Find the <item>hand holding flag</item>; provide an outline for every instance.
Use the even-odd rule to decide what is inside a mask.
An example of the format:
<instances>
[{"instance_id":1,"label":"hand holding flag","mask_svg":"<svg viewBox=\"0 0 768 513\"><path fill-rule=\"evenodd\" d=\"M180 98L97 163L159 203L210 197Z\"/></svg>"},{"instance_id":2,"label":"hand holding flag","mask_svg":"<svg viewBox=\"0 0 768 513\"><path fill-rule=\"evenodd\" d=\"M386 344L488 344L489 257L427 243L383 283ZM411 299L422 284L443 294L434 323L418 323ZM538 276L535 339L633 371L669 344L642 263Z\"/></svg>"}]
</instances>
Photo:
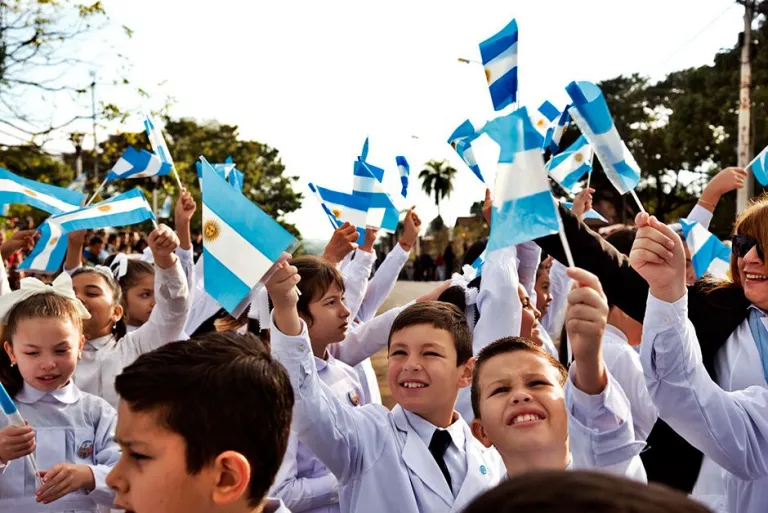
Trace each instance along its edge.
<instances>
[{"instance_id":1,"label":"hand holding flag","mask_svg":"<svg viewBox=\"0 0 768 513\"><path fill-rule=\"evenodd\" d=\"M35 443L34 429L25 422L4 386L0 382L0 405L9 420L10 425L0 431L0 458L6 462L23 457L27 458L34 473L38 487L42 485L39 469L34 455Z\"/></svg>"}]
</instances>

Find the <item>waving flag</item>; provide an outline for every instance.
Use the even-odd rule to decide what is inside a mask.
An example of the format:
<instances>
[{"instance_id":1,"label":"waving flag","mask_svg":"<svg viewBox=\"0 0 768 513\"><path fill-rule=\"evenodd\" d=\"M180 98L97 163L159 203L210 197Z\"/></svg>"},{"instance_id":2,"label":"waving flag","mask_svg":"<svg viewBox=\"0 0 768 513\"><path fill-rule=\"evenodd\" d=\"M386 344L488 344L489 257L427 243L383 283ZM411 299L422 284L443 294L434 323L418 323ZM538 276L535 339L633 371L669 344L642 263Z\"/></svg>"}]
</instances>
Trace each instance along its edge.
<instances>
[{"instance_id":1,"label":"waving flag","mask_svg":"<svg viewBox=\"0 0 768 513\"><path fill-rule=\"evenodd\" d=\"M360 166L356 166L353 185L353 195L365 198L368 202L366 225L394 233L396 231L399 219L399 214L397 209L389 196L385 191L367 164L363 162L359 162Z\"/></svg>"},{"instance_id":2,"label":"waving flag","mask_svg":"<svg viewBox=\"0 0 768 513\"><path fill-rule=\"evenodd\" d=\"M746 168L746 171L751 171L755 177L762 186L768 186L768 164L766 161L768 158L768 147L767 147L761 151Z\"/></svg>"},{"instance_id":3,"label":"waving flag","mask_svg":"<svg viewBox=\"0 0 768 513\"><path fill-rule=\"evenodd\" d=\"M697 280L706 274L721 279L725 279L730 268L731 249L697 222L681 218L680 223L689 249L691 253L694 270Z\"/></svg>"},{"instance_id":4,"label":"waving flag","mask_svg":"<svg viewBox=\"0 0 768 513\"><path fill-rule=\"evenodd\" d=\"M318 186L310 183L310 188L317 196L326 214L330 214L329 217L335 229L345 222L348 222L356 227L359 235L358 244L362 245L364 242L369 203L368 199L364 197L336 191Z\"/></svg>"},{"instance_id":5,"label":"waving flag","mask_svg":"<svg viewBox=\"0 0 768 513\"><path fill-rule=\"evenodd\" d=\"M404 156L396 156L396 163L399 171L401 182L402 187L401 194L403 198L407 197L407 193L409 181L410 168L408 162Z\"/></svg>"},{"instance_id":6,"label":"waving flag","mask_svg":"<svg viewBox=\"0 0 768 513\"><path fill-rule=\"evenodd\" d=\"M567 105L560 115L554 127L550 128L547 133L544 144L544 150L549 149L553 157L559 153L559 145L563 134L568 125L570 118L569 109L571 105Z\"/></svg>"},{"instance_id":7,"label":"waving flag","mask_svg":"<svg viewBox=\"0 0 768 513\"><path fill-rule=\"evenodd\" d=\"M532 113L531 120L534 127L541 135L544 141L549 132L554 129L553 123L559 118L561 113L553 104L546 100L537 110Z\"/></svg>"},{"instance_id":8,"label":"waving flag","mask_svg":"<svg viewBox=\"0 0 768 513\"><path fill-rule=\"evenodd\" d=\"M134 179L168 175L171 170L171 165L156 155L145 150L137 150L130 145L106 176L106 183L119 179Z\"/></svg>"},{"instance_id":9,"label":"waving flag","mask_svg":"<svg viewBox=\"0 0 768 513\"><path fill-rule=\"evenodd\" d=\"M551 178L554 180L564 189L572 192L573 188L580 179L591 170L592 149L582 134L574 143L561 153L555 156L548 162L546 166Z\"/></svg>"},{"instance_id":10,"label":"waving flag","mask_svg":"<svg viewBox=\"0 0 768 513\"><path fill-rule=\"evenodd\" d=\"M509 114L498 117L486 123L485 126L477 133L485 133L495 141L500 147L500 151L499 162L507 163L512 162L519 151L520 145L519 137L525 137L525 147L536 145L541 149L544 139L540 132L534 128L532 119L529 119L526 126L530 126L531 130L520 132L520 118L523 114L527 116L527 109L519 109Z\"/></svg>"},{"instance_id":11,"label":"waving flag","mask_svg":"<svg viewBox=\"0 0 768 513\"><path fill-rule=\"evenodd\" d=\"M150 116L146 116L144 123L145 129L153 151L161 160L173 166L173 160L165 140L159 127L155 124Z\"/></svg>"},{"instance_id":12,"label":"waving flag","mask_svg":"<svg viewBox=\"0 0 768 513\"><path fill-rule=\"evenodd\" d=\"M66 239L65 234L73 231L88 229L94 230L102 228L131 225L155 218L149 205L140 189L136 188L104 201L70 212L52 216L46 220L39 229L41 236L29 257L20 265L20 269L27 269L52 272L60 267L66 252Z\"/></svg>"},{"instance_id":13,"label":"waving flag","mask_svg":"<svg viewBox=\"0 0 768 513\"><path fill-rule=\"evenodd\" d=\"M505 28L479 45L486 78L489 88L494 110L499 111L517 100L518 80L517 62L518 42L518 27L514 18Z\"/></svg>"},{"instance_id":14,"label":"waving flag","mask_svg":"<svg viewBox=\"0 0 768 513\"><path fill-rule=\"evenodd\" d=\"M585 213L583 217L585 219L592 219L599 220L608 224L608 220L596 211L593 209L591 209ZM573 202L562 201L560 202L570 210L574 209L573 208Z\"/></svg>"},{"instance_id":15,"label":"waving flag","mask_svg":"<svg viewBox=\"0 0 768 513\"><path fill-rule=\"evenodd\" d=\"M203 178L206 185L202 193L203 213L203 250L205 291L231 314L258 284L270 268L280 259L284 252L292 252L297 244L296 239L276 221L232 187L208 165L203 165Z\"/></svg>"},{"instance_id":16,"label":"waving flag","mask_svg":"<svg viewBox=\"0 0 768 513\"><path fill-rule=\"evenodd\" d=\"M227 157L224 163L211 164L207 162L204 164L198 161L195 164L201 190L202 190L203 181L202 177L203 173L203 166L206 164L212 167L212 168L217 174L225 179L234 188L239 191L242 191L244 183L244 175L241 171L237 169L231 157Z\"/></svg>"},{"instance_id":17,"label":"waving flag","mask_svg":"<svg viewBox=\"0 0 768 513\"><path fill-rule=\"evenodd\" d=\"M629 192L636 187L640 179L640 169L618 132L615 126L603 94L599 87L590 82L573 82L565 88L573 102L570 114L598 157L608 178L617 190L622 194Z\"/></svg>"},{"instance_id":18,"label":"waving flag","mask_svg":"<svg viewBox=\"0 0 768 513\"><path fill-rule=\"evenodd\" d=\"M359 159L364 162L368 159L367 158L369 150L369 139L370 138L366 137Z\"/></svg>"},{"instance_id":19,"label":"waving flag","mask_svg":"<svg viewBox=\"0 0 768 513\"><path fill-rule=\"evenodd\" d=\"M157 215L158 219L159 218L167 219L171 217L172 203L172 199L171 194L167 195L161 208Z\"/></svg>"},{"instance_id":20,"label":"waving flag","mask_svg":"<svg viewBox=\"0 0 768 513\"><path fill-rule=\"evenodd\" d=\"M484 179L473 153L471 143L479 135L470 121L466 120L452 133L448 140L448 142L454 149L466 164L483 183Z\"/></svg>"},{"instance_id":21,"label":"waving flag","mask_svg":"<svg viewBox=\"0 0 768 513\"><path fill-rule=\"evenodd\" d=\"M522 107L510 115L507 125L511 131L503 140L493 199L493 211L491 219L491 231L486 251L489 252L558 232L559 228L559 219L555 203L551 194L541 151L540 135L532 125L526 109Z\"/></svg>"},{"instance_id":22,"label":"waving flag","mask_svg":"<svg viewBox=\"0 0 768 513\"><path fill-rule=\"evenodd\" d=\"M75 210L79 208L85 198L83 193L35 181L21 177L0 167L0 204L25 204L53 214L58 214Z\"/></svg>"}]
</instances>

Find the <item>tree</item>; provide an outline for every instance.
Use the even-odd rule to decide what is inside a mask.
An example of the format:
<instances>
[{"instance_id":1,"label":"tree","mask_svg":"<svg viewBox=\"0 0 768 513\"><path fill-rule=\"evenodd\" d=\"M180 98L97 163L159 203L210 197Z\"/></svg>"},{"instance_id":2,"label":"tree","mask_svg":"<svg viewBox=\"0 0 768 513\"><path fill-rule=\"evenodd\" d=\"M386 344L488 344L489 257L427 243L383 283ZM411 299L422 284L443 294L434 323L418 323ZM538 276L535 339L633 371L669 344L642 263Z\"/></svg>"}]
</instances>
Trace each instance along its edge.
<instances>
[{"instance_id":1,"label":"tree","mask_svg":"<svg viewBox=\"0 0 768 513\"><path fill-rule=\"evenodd\" d=\"M446 160L440 161L431 160L426 163L426 168L420 172L419 177L422 181L422 189L428 196L434 194L435 202L438 209L438 217L440 217L440 201L448 197L453 190L453 181L457 172L455 168L451 167Z\"/></svg>"},{"instance_id":2,"label":"tree","mask_svg":"<svg viewBox=\"0 0 768 513\"><path fill-rule=\"evenodd\" d=\"M285 215L300 208L303 195L293 190L297 177L288 175L276 149L255 141L243 141L238 138L238 127L234 125L223 125L212 121L202 124L191 119L167 120L163 131L183 186L189 189L200 205L200 191L195 164L203 154L210 163L221 163L230 155L238 169L244 173L244 195L295 235L300 236L296 227L283 219ZM101 144L100 166L103 170L111 168L129 145L151 151L145 132L114 134ZM139 185L149 194L156 185L166 194L177 194L178 185L172 176L164 177L156 184L150 179L122 180L113 182L115 190L124 191ZM93 158L93 152L84 152L84 168L88 167ZM192 230L199 230L201 222L200 216L194 216ZM75 154L67 154L64 159L74 166Z\"/></svg>"},{"instance_id":3,"label":"tree","mask_svg":"<svg viewBox=\"0 0 768 513\"><path fill-rule=\"evenodd\" d=\"M63 119L58 116L56 106L64 104L77 104L79 100L90 103L88 89L96 77L86 78L84 73L92 63L83 60L78 50L81 44L101 44L93 39L94 35L108 24L107 14L101 1L55 0L2 0L0 4L0 125L11 132L3 132L15 138L43 143L61 129L80 119L91 118L90 108ZM103 102L97 106L97 117L115 118L121 115L120 109L114 104ZM126 77L114 76L110 85L131 83ZM111 55L113 69L125 66L125 62L116 66L114 60L125 60L119 55ZM123 27L124 33L130 38L130 28Z\"/></svg>"}]
</instances>

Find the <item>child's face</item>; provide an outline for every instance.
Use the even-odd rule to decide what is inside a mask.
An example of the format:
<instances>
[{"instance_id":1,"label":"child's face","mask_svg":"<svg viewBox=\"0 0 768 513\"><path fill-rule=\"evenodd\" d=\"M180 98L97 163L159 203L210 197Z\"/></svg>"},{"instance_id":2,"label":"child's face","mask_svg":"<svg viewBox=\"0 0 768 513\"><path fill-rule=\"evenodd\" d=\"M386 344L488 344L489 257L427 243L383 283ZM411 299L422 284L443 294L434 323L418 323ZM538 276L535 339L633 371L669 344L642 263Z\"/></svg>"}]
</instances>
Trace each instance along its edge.
<instances>
[{"instance_id":1,"label":"child's face","mask_svg":"<svg viewBox=\"0 0 768 513\"><path fill-rule=\"evenodd\" d=\"M522 305L522 315L520 336L532 341L541 346L543 343L540 332L540 327L538 320L542 315L535 306L531 302L525 289L522 285L518 285L518 295Z\"/></svg>"},{"instance_id":2,"label":"child's face","mask_svg":"<svg viewBox=\"0 0 768 513\"><path fill-rule=\"evenodd\" d=\"M350 311L342 302L342 292L334 282L322 297L309 304L309 311L313 318L308 330L310 339L316 344L328 344L340 342L345 338L348 328Z\"/></svg>"},{"instance_id":3,"label":"child's face","mask_svg":"<svg viewBox=\"0 0 768 513\"><path fill-rule=\"evenodd\" d=\"M86 338L90 339L109 334L113 326L122 316L122 306L114 304L114 297L111 289L103 277L96 273L87 272L76 275L72 280L75 293L77 297L84 305L91 315L90 319L84 321L84 330Z\"/></svg>"},{"instance_id":4,"label":"child's face","mask_svg":"<svg viewBox=\"0 0 768 513\"><path fill-rule=\"evenodd\" d=\"M25 382L40 391L49 392L60 388L67 384L74 373L84 341L82 334L70 319L54 317L42 318L37 317L20 320L12 336L13 345L6 342L4 347L12 362L16 364Z\"/></svg>"},{"instance_id":5,"label":"child's face","mask_svg":"<svg viewBox=\"0 0 768 513\"><path fill-rule=\"evenodd\" d=\"M186 464L186 444L181 436L168 430L158 422L158 412L133 412L122 399L118 407L118 418L115 437L122 449L120 460L107 477L107 485L116 492L115 507L135 513L192 513L213 511L215 506L212 500L211 484L213 480L206 466L196 475L188 474Z\"/></svg>"},{"instance_id":6,"label":"child's face","mask_svg":"<svg viewBox=\"0 0 768 513\"><path fill-rule=\"evenodd\" d=\"M154 276L150 274L146 274L140 279L138 283L126 291L125 296L125 322L132 326L140 326L146 323L155 305L154 290Z\"/></svg>"},{"instance_id":7,"label":"child's face","mask_svg":"<svg viewBox=\"0 0 768 513\"><path fill-rule=\"evenodd\" d=\"M563 389L558 380L558 372L547 360L530 351L520 350L495 356L484 362L480 369L478 383L480 416L472 422L472 432L487 447L494 445L504 458L508 458L517 454L550 450L567 443L567 416Z\"/></svg>"},{"instance_id":8,"label":"child's face","mask_svg":"<svg viewBox=\"0 0 768 513\"><path fill-rule=\"evenodd\" d=\"M553 298L550 292L550 275L548 270L543 269L538 272L535 287L537 299L536 307L540 312L542 316L546 315L548 309Z\"/></svg>"},{"instance_id":9,"label":"child's face","mask_svg":"<svg viewBox=\"0 0 768 513\"><path fill-rule=\"evenodd\" d=\"M459 389L470 385L473 360L457 366L457 354L452 334L447 331L428 324L419 324L406 327L392 334L388 356L388 384L394 400L405 409L419 415L428 420L443 417L448 413L453 412Z\"/></svg>"}]
</instances>

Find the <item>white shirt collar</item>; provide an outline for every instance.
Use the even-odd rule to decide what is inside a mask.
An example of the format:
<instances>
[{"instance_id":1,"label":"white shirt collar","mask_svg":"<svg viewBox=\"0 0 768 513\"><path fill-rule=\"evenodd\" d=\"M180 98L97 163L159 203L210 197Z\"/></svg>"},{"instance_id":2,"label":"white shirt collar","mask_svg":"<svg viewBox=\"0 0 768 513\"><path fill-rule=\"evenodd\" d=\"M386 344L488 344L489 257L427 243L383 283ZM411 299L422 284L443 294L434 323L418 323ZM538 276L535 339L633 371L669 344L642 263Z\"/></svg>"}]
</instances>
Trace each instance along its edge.
<instances>
[{"instance_id":1,"label":"white shirt collar","mask_svg":"<svg viewBox=\"0 0 768 513\"><path fill-rule=\"evenodd\" d=\"M441 429L419 416L413 413L403 409L405 415L408 422L424 443L428 448L436 429ZM454 411L455 420L444 430L449 432L453 443L462 451L465 445L465 434L459 413Z\"/></svg>"},{"instance_id":2,"label":"white shirt collar","mask_svg":"<svg viewBox=\"0 0 768 513\"><path fill-rule=\"evenodd\" d=\"M328 365L334 365L336 361L329 351L326 351L327 358L325 360L321 358L315 357L316 366L317 372L321 372L325 370Z\"/></svg>"},{"instance_id":3,"label":"white shirt collar","mask_svg":"<svg viewBox=\"0 0 768 513\"><path fill-rule=\"evenodd\" d=\"M604 337L606 341L611 339L609 338L619 339L619 340L628 344L629 342L627 337L624 332L614 326L608 323L605 328L605 334L609 337Z\"/></svg>"},{"instance_id":4,"label":"white shirt collar","mask_svg":"<svg viewBox=\"0 0 768 513\"><path fill-rule=\"evenodd\" d=\"M90 345L96 350L102 349L108 345L114 338L114 334L111 334L93 339L87 341L86 346Z\"/></svg>"},{"instance_id":5,"label":"white shirt collar","mask_svg":"<svg viewBox=\"0 0 768 513\"><path fill-rule=\"evenodd\" d=\"M33 404L45 398L50 397L63 404L74 404L81 398L81 392L71 380L64 387L50 392L41 391L24 382L22 390L16 395L15 399L26 404ZM46 402L52 402L50 400Z\"/></svg>"}]
</instances>

